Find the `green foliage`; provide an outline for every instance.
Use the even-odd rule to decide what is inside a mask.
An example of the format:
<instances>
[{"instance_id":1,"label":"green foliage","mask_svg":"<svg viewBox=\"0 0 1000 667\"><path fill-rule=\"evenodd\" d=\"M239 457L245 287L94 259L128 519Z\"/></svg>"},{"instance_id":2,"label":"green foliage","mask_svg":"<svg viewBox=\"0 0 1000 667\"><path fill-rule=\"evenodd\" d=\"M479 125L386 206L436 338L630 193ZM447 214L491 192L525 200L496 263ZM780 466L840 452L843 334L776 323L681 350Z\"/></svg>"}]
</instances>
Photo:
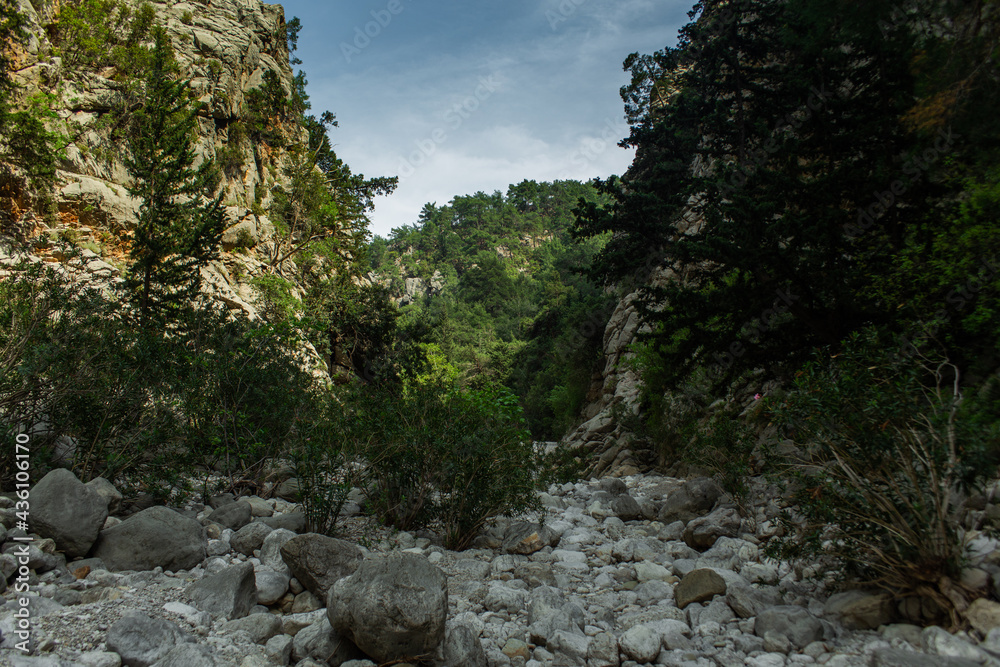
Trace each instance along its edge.
<instances>
[{"instance_id":1,"label":"green foliage","mask_svg":"<svg viewBox=\"0 0 1000 667\"><path fill-rule=\"evenodd\" d=\"M909 353L895 341L870 329L851 336L838 356L817 358L803 369L785 403L776 408L777 417L799 448L779 455L769 466L792 493L803 522L788 522L789 534L770 548L773 553L788 556L829 556L850 574L890 589L899 598L930 596L953 623L964 594L958 586L964 547L959 530L960 499L989 478L1000 452L997 414L982 414L975 402L965 402L957 368L945 358Z\"/></svg>"},{"instance_id":2,"label":"green foliage","mask_svg":"<svg viewBox=\"0 0 1000 667\"><path fill-rule=\"evenodd\" d=\"M129 154L124 164L132 179L127 192L141 202L129 254L132 263L126 281L135 296L143 321L154 315L166 316L180 304L190 301L200 287L200 268L217 253L224 225L221 195L213 195L218 177L213 164L207 161L197 168L193 167L196 156L192 144L197 125L197 109L188 100L186 82L173 80L171 76L175 68L166 33L158 28L151 67L147 77L145 104L135 114L136 133L128 141Z\"/></svg>"},{"instance_id":3,"label":"green foliage","mask_svg":"<svg viewBox=\"0 0 1000 667\"><path fill-rule=\"evenodd\" d=\"M289 54L289 61L290 65L295 65L300 64L303 62L294 55L298 45L298 37L302 27L299 17L294 17L285 24L285 34L287 50Z\"/></svg>"},{"instance_id":4,"label":"green foliage","mask_svg":"<svg viewBox=\"0 0 1000 667\"><path fill-rule=\"evenodd\" d=\"M752 11L732 12L724 1L699 2L700 17L682 30L680 46L648 56L631 55L626 62L634 78L622 92L633 128L626 143L637 148L637 159L623 179L601 182L601 190L613 198L613 205L582 207L576 232L583 236L615 233L595 263L595 276L606 281L625 281L642 287L641 310L649 323L663 323L652 332L671 372L663 390L701 368L711 368L715 383L728 383L748 368L797 364L813 345L836 343L864 322L892 320L871 283L899 246L900 234L934 194L934 187L914 187L920 179L906 174L905 151L928 149L928 141L911 137L898 120L912 102L916 85L909 63L916 38L907 29L881 36L877 22L893 13L893 2L873 2L854 12L842 2L754 0ZM874 224L858 230L858 207L870 208L874 190L884 191L899 177L906 190L905 205L887 206ZM649 271L659 266L684 272L685 280L652 282ZM700 218L701 223L680 222L684 216ZM693 163L712 167L692 170Z\"/></svg>"},{"instance_id":5,"label":"green foliage","mask_svg":"<svg viewBox=\"0 0 1000 667\"><path fill-rule=\"evenodd\" d=\"M733 497L742 516L752 521L754 517L754 501L748 479L757 472L755 462L761 453L757 447L758 439L753 429L733 414L715 415L698 429L695 435L687 444L682 456L687 462L709 471L722 489Z\"/></svg>"},{"instance_id":6,"label":"green foliage","mask_svg":"<svg viewBox=\"0 0 1000 667\"><path fill-rule=\"evenodd\" d=\"M127 299L66 282L38 265L15 268L15 275L0 283L0 420L7 430L33 431L33 467L39 475L55 464L70 467L84 480L100 475L127 486L165 494L185 476L223 475L232 487L242 482L261 486L266 463L322 435L327 450L337 440L327 427L325 400L296 352L302 344L300 334L287 323L266 324L233 318L225 311L183 309L169 334L134 325ZM1 482L9 483L12 467L0 469Z\"/></svg>"},{"instance_id":7,"label":"green foliage","mask_svg":"<svg viewBox=\"0 0 1000 667\"><path fill-rule=\"evenodd\" d=\"M456 197L447 205L426 204L416 225L394 229L389 239L375 239L368 247L372 268L387 277L407 277L419 277L430 290L404 309L404 317L428 325L431 340L460 373L460 382L471 387L498 382L512 388L521 399L532 434L537 439L556 439L577 422L587 395L613 298L580 275L605 239L573 244L568 235L573 209L580 200L595 201L598 193L588 184L570 181L543 183L527 181L509 187L505 195L499 192Z\"/></svg>"},{"instance_id":8,"label":"green foliage","mask_svg":"<svg viewBox=\"0 0 1000 667\"><path fill-rule=\"evenodd\" d=\"M301 334L288 323L254 323L242 318L232 319L227 313L204 310L189 315L184 325L188 364L181 376L177 391L183 416L183 445L190 465L202 470L215 470L225 475L233 485L245 480L260 488L267 464L310 433L311 425L322 418L322 401L312 376L304 368L295 351L302 343Z\"/></svg>"},{"instance_id":9,"label":"green foliage","mask_svg":"<svg viewBox=\"0 0 1000 667\"><path fill-rule=\"evenodd\" d=\"M260 315L266 320L273 324L295 321L298 312L302 307L302 302L293 295L293 283L279 276L267 274L252 279L251 283L257 291L260 297L258 302Z\"/></svg>"},{"instance_id":10,"label":"green foliage","mask_svg":"<svg viewBox=\"0 0 1000 667\"><path fill-rule=\"evenodd\" d=\"M373 507L386 522L402 530L430 527L442 530L447 548L465 549L485 525L495 517L517 515L538 507L533 476L535 453L515 396L505 389L493 387L467 391L430 384L414 384L400 391L371 385L358 390L350 437L367 463L364 475L366 492Z\"/></svg>"},{"instance_id":11,"label":"green foliage","mask_svg":"<svg viewBox=\"0 0 1000 667\"><path fill-rule=\"evenodd\" d=\"M40 193L46 193L54 183L58 160L63 157L68 138L60 132L48 129L52 122L59 118L54 109L55 95L38 93L27 100L22 110L6 112L3 116L3 153L6 158L15 161L26 173L29 185Z\"/></svg>"},{"instance_id":12,"label":"green foliage","mask_svg":"<svg viewBox=\"0 0 1000 667\"><path fill-rule=\"evenodd\" d=\"M110 66L115 67L119 78L124 80L141 78L141 74L150 64L150 51L144 47L144 43L151 34L155 20L155 12L150 4L144 3L134 10L119 0L73 0L62 5L55 26L54 41L58 48L65 68L73 74L84 68L93 69Z\"/></svg>"},{"instance_id":13,"label":"green foliage","mask_svg":"<svg viewBox=\"0 0 1000 667\"><path fill-rule=\"evenodd\" d=\"M162 338L126 326L126 312L120 301L106 298L98 291L62 282L56 274L35 264L15 269L15 274L0 283L0 414L7 429L34 430L32 464L38 474L57 464L68 465L84 480L101 475L113 480L127 474L169 481L163 472L177 468L163 465L172 452L167 444L176 430L167 380L173 370ZM12 468L2 474L5 485L9 483Z\"/></svg>"}]
</instances>

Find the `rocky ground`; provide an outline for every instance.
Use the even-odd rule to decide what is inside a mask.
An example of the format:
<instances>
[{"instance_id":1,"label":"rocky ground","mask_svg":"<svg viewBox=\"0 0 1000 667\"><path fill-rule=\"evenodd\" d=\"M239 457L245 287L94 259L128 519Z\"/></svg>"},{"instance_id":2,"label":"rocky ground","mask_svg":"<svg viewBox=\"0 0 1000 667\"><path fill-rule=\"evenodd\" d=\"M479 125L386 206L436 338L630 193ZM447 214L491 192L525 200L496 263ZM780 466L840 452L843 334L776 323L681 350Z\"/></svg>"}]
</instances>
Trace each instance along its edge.
<instances>
[{"instance_id":1,"label":"rocky ground","mask_svg":"<svg viewBox=\"0 0 1000 667\"><path fill-rule=\"evenodd\" d=\"M542 494L545 516L504 522L476 541L476 548L456 553L438 546L431 535L398 534L373 525L349 502L345 540L301 533L305 522L296 505L279 499L221 497L179 510L153 506L123 520L116 516L121 495L102 479L83 485L66 471L54 471L32 490L32 529L40 535L27 550L33 628L31 657L14 649L21 593L16 595L21 529L2 530L6 605L0 609L0 664L18 666L261 667L272 665L369 667L423 657L427 664L482 667L682 665L776 667L811 664L897 666L1000 665L1000 604L981 599L968 613L973 627L966 634L893 622L895 606L881 594L859 591L832 594L812 570L763 558L762 546L774 532L775 504L759 507L754 522L741 519L710 479L682 480L647 475L562 485ZM979 536L972 546L966 582L990 587L1000 559L994 541ZM12 500L0 499L0 520L9 528L17 524Z\"/></svg>"}]
</instances>

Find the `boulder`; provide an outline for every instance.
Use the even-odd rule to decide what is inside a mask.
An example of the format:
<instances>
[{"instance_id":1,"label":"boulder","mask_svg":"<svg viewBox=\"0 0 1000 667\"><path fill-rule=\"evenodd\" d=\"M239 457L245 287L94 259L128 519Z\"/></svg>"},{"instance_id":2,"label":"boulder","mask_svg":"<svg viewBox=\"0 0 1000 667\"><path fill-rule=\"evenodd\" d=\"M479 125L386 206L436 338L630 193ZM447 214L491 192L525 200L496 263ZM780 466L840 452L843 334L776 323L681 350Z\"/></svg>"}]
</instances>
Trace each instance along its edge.
<instances>
[{"instance_id":1,"label":"boulder","mask_svg":"<svg viewBox=\"0 0 1000 667\"><path fill-rule=\"evenodd\" d=\"M321 599L326 599L329 590L338 580L355 572L364 556L356 544L314 533L295 536L279 547L282 558L294 577L308 590Z\"/></svg>"},{"instance_id":2,"label":"boulder","mask_svg":"<svg viewBox=\"0 0 1000 667\"><path fill-rule=\"evenodd\" d=\"M993 628L1000 628L1000 603L984 598L979 598L972 602L967 610L965 615L971 626L986 636Z\"/></svg>"},{"instance_id":3,"label":"boulder","mask_svg":"<svg viewBox=\"0 0 1000 667\"><path fill-rule=\"evenodd\" d=\"M350 640L334 631L328 618L324 615L294 635L292 647L292 659L298 661L310 658L324 661L322 664L339 665L348 660L367 657Z\"/></svg>"},{"instance_id":4,"label":"boulder","mask_svg":"<svg viewBox=\"0 0 1000 667\"><path fill-rule=\"evenodd\" d=\"M265 539L274 529L263 523L255 521L244 526L235 532L230 538L230 545L232 549L247 556L252 556L254 551L262 548Z\"/></svg>"},{"instance_id":5,"label":"boulder","mask_svg":"<svg viewBox=\"0 0 1000 667\"><path fill-rule=\"evenodd\" d=\"M720 537L738 537L741 521L740 517L736 510L729 508L719 508L706 516L691 520L687 523L683 535L684 541L692 548L700 551L704 551L711 548Z\"/></svg>"},{"instance_id":6,"label":"boulder","mask_svg":"<svg viewBox=\"0 0 1000 667\"><path fill-rule=\"evenodd\" d=\"M629 495L623 494L613 498L610 504L611 509L617 517L623 521L631 521L639 519L643 516L642 510L638 502Z\"/></svg>"},{"instance_id":7,"label":"boulder","mask_svg":"<svg viewBox=\"0 0 1000 667\"><path fill-rule=\"evenodd\" d=\"M687 574L677 585L674 591L675 601L679 609L683 609L688 605L694 602L702 602L710 600L717 595L726 595L727 585L724 579L717 573L710 569L696 569Z\"/></svg>"},{"instance_id":8,"label":"boulder","mask_svg":"<svg viewBox=\"0 0 1000 667\"><path fill-rule=\"evenodd\" d=\"M686 522L710 512L718 500L724 494L720 486L710 478L703 477L692 479L671 493L666 499L660 509L659 516L659 521L666 525L678 520Z\"/></svg>"},{"instance_id":9,"label":"boulder","mask_svg":"<svg viewBox=\"0 0 1000 667\"><path fill-rule=\"evenodd\" d=\"M461 665L465 667L488 667L488 661L479 635L467 625L455 623L448 623L445 639L441 647L442 665Z\"/></svg>"},{"instance_id":10,"label":"boulder","mask_svg":"<svg viewBox=\"0 0 1000 667\"><path fill-rule=\"evenodd\" d=\"M257 603L257 590L253 563L245 562L214 574L206 576L188 587L185 593L197 608L217 616L235 619L245 617Z\"/></svg>"},{"instance_id":11,"label":"boulder","mask_svg":"<svg viewBox=\"0 0 1000 667\"><path fill-rule=\"evenodd\" d=\"M757 616L763 610L780 603L780 595L776 589L767 587L759 588L753 588L747 585L727 585L726 602L737 615L742 618L749 618Z\"/></svg>"},{"instance_id":12,"label":"boulder","mask_svg":"<svg viewBox=\"0 0 1000 667\"><path fill-rule=\"evenodd\" d=\"M281 600L289 589L290 579L289 575L284 573L263 570L256 573L257 602L262 605L269 606Z\"/></svg>"},{"instance_id":13,"label":"boulder","mask_svg":"<svg viewBox=\"0 0 1000 667\"><path fill-rule=\"evenodd\" d=\"M213 522L235 531L242 528L251 522L252 518L252 508L249 503L241 501L226 504L216 509L206 517L205 522Z\"/></svg>"},{"instance_id":14,"label":"boulder","mask_svg":"<svg viewBox=\"0 0 1000 667\"><path fill-rule=\"evenodd\" d=\"M86 555L95 542L108 515L107 501L93 488L84 484L69 470L56 468L44 476L30 491L30 513L29 518L32 530L41 536L51 538L55 541L57 548L65 552L69 558Z\"/></svg>"},{"instance_id":15,"label":"boulder","mask_svg":"<svg viewBox=\"0 0 1000 667\"><path fill-rule=\"evenodd\" d=\"M294 532L280 528L274 530L265 536L264 540L260 548L260 560L262 564L272 569L287 569L281 553L281 547L296 536Z\"/></svg>"},{"instance_id":16,"label":"boulder","mask_svg":"<svg viewBox=\"0 0 1000 667\"><path fill-rule=\"evenodd\" d=\"M295 533L300 533L305 530L306 524L306 517L303 511L293 511L268 517L261 517L260 521L271 528L289 530Z\"/></svg>"},{"instance_id":17,"label":"boulder","mask_svg":"<svg viewBox=\"0 0 1000 667\"><path fill-rule=\"evenodd\" d=\"M830 597L824 605L823 615L831 619L839 620L845 628L853 630L871 630L892 622L893 618L893 608L891 596L887 593L853 590L836 594Z\"/></svg>"},{"instance_id":18,"label":"boulder","mask_svg":"<svg viewBox=\"0 0 1000 667\"><path fill-rule=\"evenodd\" d=\"M160 618L151 618L143 614L135 613L123 617L109 628L105 641L108 649L120 655L123 667L149 667L165 656L175 645L186 641L186 636L177 625Z\"/></svg>"},{"instance_id":19,"label":"boulder","mask_svg":"<svg viewBox=\"0 0 1000 667\"><path fill-rule=\"evenodd\" d=\"M443 640L448 609L446 577L442 571L421 556L404 552L381 558L364 561L353 575L337 582L331 590L328 599L328 615L334 631L351 639L365 653L380 662L386 662L409 656L425 655L434 651Z\"/></svg>"},{"instance_id":20,"label":"boulder","mask_svg":"<svg viewBox=\"0 0 1000 667\"><path fill-rule=\"evenodd\" d=\"M245 617L229 621L222 626L221 631L224 633L245 632L255 644L265 644L272 638L280 634L282 625L280 618L274 614L264 613L255 613Z\"/></svg>"},{"instance_id":21,"label":"boulder","mask_svg":"<svg viewBox=\"0 0 1000 667\"><path fill-rule=\"evenodd\" d=\"M135 514L116 526L102 530L91 555L101 559L110 570L151 570L158 566L174 571L194 568L207 557L207 540L203 526L194 520L161 506L154 506Z\"/></svg>"},{"instance_id":22,"label":"boulder","mask_svg":"<svg viewBox=\"0 0 1000 667\"><path fill-rule=\"evenodd\" d=\"M280 498L292 502L298 502L301 498L301 492L300 483L297 478L293 477L280 482L274 491L275 495Z\"/></svg>"},{"instance_id":23,"label":"boulder","mask_svg":"<svg viewBox=\"0 0 1000 667\"><path fill-rule=\"evenodd\" d=\"M537 552L547 546L555 546L559 541L559 536L549 527L534 523L521 521L512 523L505 532L502 547L504 553L527 555Z\"/></svg>"},{"instance_id":24,"label":"boulder","mask_svg":"<svg viewBox=\"0 0 1000 667\"><path fill-rule=\"evenodd\" d=\"M648 625L637 625L622 634L618 641L621 651L629 658L639 663L646 664L654 662L661 651L661 634Z\"/></svg>"},{"instance_id":25,"label":"boulder","mask_svg":"<svg viewBox=\"0 0 1000 667\"><path fill-rule=\"evenodd\" d=\"M800 650L812 642L823 639L823 628L820 621L803 607L792 605L781 605L761 611L757 616L754 631L757 636L763 638L769 632L774 632L788 639L793 646Z\"/></svg>"},{"instance_id":26,"label":"boulder","mask_svg":"<svg viewBox=\"0 0 1000 667\"><path fill-rule=\"evenodd\" d=\"M604 477L599 482L599 489L613 496L625 495L628 491L626 483L619 478L613 477Z\"/></svg>"},{"instance_id":27,"label":"boulder","mask_svg":"<svg viewBox=\"0 0 1000 667\"><path fill-rule=\"evenodd\" d=\"M121 505L123 500L123 496L119 490L109 481L102 477L97 477L86 483L86 486L93 490L107 502L108 513L113 515L120 511Z\"/></svg>"}]
</instances>

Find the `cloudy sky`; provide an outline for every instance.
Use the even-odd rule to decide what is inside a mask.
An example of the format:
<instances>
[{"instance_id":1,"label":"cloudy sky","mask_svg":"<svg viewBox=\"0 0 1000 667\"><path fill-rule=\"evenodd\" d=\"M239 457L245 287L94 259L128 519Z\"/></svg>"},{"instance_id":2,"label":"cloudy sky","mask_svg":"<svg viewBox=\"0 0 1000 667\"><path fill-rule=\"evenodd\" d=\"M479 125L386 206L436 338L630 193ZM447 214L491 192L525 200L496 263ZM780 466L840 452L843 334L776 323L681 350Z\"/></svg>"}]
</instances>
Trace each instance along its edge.
<instances>
[{"instance_id":1,"label":"cloudy sky","mask_svg":"<svg viewBox=\"0 0 1000 667\"><path fill-rule=\"evenodd\" d=\"M507 0L503 2L439 0L285 0L286 18L298 16L303 24L297 54L308 77L313 112L334 111L341 125L331 132L336 152L357 174L400 176L397 193L378 200L371 231L384 236L394 227L415 223L424 203L446 204L454 195L502 190L522 180L585 179L624 172L632 155L615 144L628 133L618 91L629 79L620 64L630 52L649 53L675 43L678 29L685 23L693 0Z\"/></svg>"}]
</instances>

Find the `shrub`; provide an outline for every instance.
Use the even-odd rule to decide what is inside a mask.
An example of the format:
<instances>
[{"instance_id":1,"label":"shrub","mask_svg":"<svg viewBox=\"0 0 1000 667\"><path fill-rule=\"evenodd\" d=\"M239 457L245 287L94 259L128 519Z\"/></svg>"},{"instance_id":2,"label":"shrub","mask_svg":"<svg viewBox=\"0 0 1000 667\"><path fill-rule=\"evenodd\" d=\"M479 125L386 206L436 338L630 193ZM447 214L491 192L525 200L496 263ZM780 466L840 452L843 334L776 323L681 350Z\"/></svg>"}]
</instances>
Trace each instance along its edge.
<instances>
[{"instance_id":1,"label":"shrub","mask_svg":"<svg viewBox=\"0 0 1000 667\"><path fill-rule=\"evenodd\" d=\"M685 461L710 471L722 489L732 496L742 516L752 521L755 517L753 510L753 498L748 480L754 473L754 465L758 439L753 430L734 414L721 414L713 417L703 424L698 426L695 434L684 450L683 457Z\"/></svg>"},{"instance_id":2,"label":"shrub","mask_svg":"<svg viewBox=\"0 0 1000 667\"><path fill-rule=\"evenodd\" d=\"M384 521L402 530L431 527L442 530L447 547L464 550L484 526L495 517L517 515L537 507L535 484L536 456L515 396L504 388L491 387L470 391L430 384L417 384L404 391L365 386L357 395L351 438L366 465L363 480L369 501Z\"/></svg>"},{"instance_id":3,"label":"shrub","mask_svg":"<svg viewBox=\"0 0 1000 667\"><path fill-rule=\"evenodd\" d=\"M56 274L35 264L17 269L0 283L0 424L9 431L34 432L32 464L37 477L54 465L69 466L84 480L101 474L111 480L146 478L148 491L180 470L177 465L163 466L171 454L168 446L178 426L170 393L172 366L162 361L172 359L161 337L129 326L128 315L121 301L92 289L63 283ZM0 467L0 484L7 485L12 469Z\"/></svg>"},{"instance_id":4,"label":"shrub","mask_svg":"<svg viewBox=\"0 0 1000 667\"><path fill-rule=\"evenodd\" d=\"M282 455L303 436L303 429L321 416L321 406L314 380L294 351L302 344L300 336L290 323L261 323L232 317L223 312L201 311L193 314L183 345L189 357L185 373L179 380L177 390L184 419L184 446L190 463L200 469L221 472L233 487L239 484L261 487L267 462Z\"/></svg>"},{"instance_id":5,"label":"shrub","mask_svg":"<svg viewBox=\"0 0 1000 667\"><path fill-rule=\"evenodd\" d=\"M916 354L911 358L890 352L894 347L869 330L850 337L839 356L813 361L801 371L786 402L776 412L799 446L798 451L781 456L776 470L793 496L802 520L789 526L795 532L771 545L770 553L784 556L830 556L849 576L886 588L903 601L903 611L936 608L954 623L971 595L958 584L964 546L959 531L959 499L995 469L995 453L985 429L975 423L964 403L957 370L948 360Z\"/></svg>"}]
</instances>

